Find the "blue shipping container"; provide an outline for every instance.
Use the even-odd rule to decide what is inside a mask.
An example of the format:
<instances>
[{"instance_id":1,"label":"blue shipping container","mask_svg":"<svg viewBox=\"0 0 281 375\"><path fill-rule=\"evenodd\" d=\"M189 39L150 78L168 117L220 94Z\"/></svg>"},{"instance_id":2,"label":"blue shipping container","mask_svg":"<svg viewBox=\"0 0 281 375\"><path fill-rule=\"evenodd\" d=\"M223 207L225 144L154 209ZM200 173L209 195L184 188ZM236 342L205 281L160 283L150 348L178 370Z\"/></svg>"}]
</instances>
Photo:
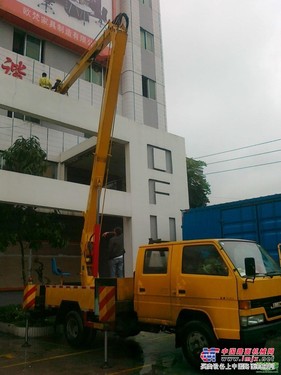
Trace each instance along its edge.
<instances>
[{"instance_id":1,"label":"blue shipping container","mask_svg":"<svg viewBox=\"0 0 281 375\"><path fill-rule=\"evenodd\" d=\"M250 199L193 209L183 211L182 226L182 234L184 240L192 239L213 238L237 238L254 240L262 245L276 260L278 259L277 246L281 241L281 194L274 195Z\"/></svg>"}]
</instances>

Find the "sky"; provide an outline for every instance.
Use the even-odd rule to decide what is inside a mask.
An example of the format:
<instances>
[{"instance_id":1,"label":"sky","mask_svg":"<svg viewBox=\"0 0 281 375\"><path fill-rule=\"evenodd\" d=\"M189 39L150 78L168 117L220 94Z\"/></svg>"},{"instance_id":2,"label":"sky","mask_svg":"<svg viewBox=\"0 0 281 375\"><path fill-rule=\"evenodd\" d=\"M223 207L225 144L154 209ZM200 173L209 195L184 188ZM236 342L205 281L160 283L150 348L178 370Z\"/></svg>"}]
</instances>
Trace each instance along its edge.
<instances>
[{"instance_id":1,"label":"sky","mask_svg":"<svg viewBox=\"0 0 281 375\"><path fill-rule=\"evenodd\" d=\"M215 204L281 193L281 0L160 0L160 4L167 114L167 126L169 132L184 137L187 156L207 163L204 173L211 187L210 204Z\"/></svg>"}]
</instances>

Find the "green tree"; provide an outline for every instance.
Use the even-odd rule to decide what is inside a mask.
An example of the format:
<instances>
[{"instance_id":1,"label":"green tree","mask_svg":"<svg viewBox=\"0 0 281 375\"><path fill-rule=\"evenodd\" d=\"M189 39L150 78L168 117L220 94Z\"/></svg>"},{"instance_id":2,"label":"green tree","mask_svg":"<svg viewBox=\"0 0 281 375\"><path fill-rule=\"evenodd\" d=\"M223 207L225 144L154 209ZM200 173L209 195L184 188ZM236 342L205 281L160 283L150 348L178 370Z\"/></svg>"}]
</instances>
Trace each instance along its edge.
<instances>
[{"instance_id":1,"label":"green tree","mask_svg":"<svg viewBox=\"0 0 281 375\"><path fill-rule=\"evenodd\" d=\"M210 195L211 191L210 185L209 185L203 172L203 168L206 167L206 163L202 161L191 158L186 158L187 177L188 181L189 201L190 208L202 207L206 206L209 201L208 195Z\"/></svg>"},{"instance_id":2,"label":"green tree","mask_svg":"<svg viewBox=\"0 0 281 375\"><path fill-rule=\"evenodd\" d=\"M29 251L31 255L35 251L39 250L43 241L47 241L52 247L61 248L65 246L66 242L64 236L64 227L61 221L60 216L56 211L49 213L43 213L38 210L38 208L24 205L12 205L2 203L0 206L0 251L5 251L8 246L18 245L20 250L21 258L21 266L23 283L25 286L27 279L25 261L25 254Z\"/></svg>"},{"instance_id":3,"label":"green tree","mask_svg":"<svg viewBox=\"0 0 281 375\"><path fill-rule=\"evenodd\" d=\"M11 147L3 152L2 156L5 162L4 169L11 171L28 174L40 176L46 171L47 165L46 157L47 155L45 151L41 148L40 143L38 138L34 136L29 137L31 138L26 139L22 137L18 138Z\"/></svg>"},{"instance_id":4,"label":"green tree","mask_svg":"<svg viewBox=\"0 0 281 375\"><path fill-rule=\"evenodd\" d=\"M41 247L43 241L48 241L51 246L60 248L64 247L66 242L63 233L63 226L60 220L60 214L56 211L43 213L36 207L24 205L17 205L2 203L0 206L0 251L5 251L9 245L19 245L21 255L22 277L24 285L27 280L24 261L26 250L35 251ZM21 137L7 150L3 152L3 157L5 164L5 169L21 173L42 176L46 168L46 153L41 148L39 141L37 137L31 137L27 139Z\"/></svg>"}]
</instances>

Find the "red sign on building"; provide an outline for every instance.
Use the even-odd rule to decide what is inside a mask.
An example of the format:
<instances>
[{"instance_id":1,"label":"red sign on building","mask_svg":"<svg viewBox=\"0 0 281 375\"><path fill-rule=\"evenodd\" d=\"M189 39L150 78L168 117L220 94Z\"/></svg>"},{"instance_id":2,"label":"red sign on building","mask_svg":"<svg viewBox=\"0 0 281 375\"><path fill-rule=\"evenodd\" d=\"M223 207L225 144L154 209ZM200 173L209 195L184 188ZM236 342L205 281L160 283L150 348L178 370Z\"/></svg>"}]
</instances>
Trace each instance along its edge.
<instances>
[{"instance_id":1,"label":"red sign on building","mask_svg":"<svg viewBox=\"0 0 281 375\"><path fill-rule=\"evenodd\" d=\"M13 61L10 57L6 57L6 59L2 65L1 63L1 68L4 70L5 74L10 75L17 78L22 79L27 74L23 71L26 69L26 65L24 65L22 61L20 61L17 63L13 62Z\"/></svg>"},{"instance_id":2,"label":"red sign on building","mask_svg":"<svg viewBox=\"0 0 281 375\"><path fill-rule=\"evenodd\" d=\"M54 2L26 0L0 0L0 17L24 29L31 31L37 35L64 47L73 49L80 52L89 46L107 22L114 17L116 13L115 6L115 0L82 0L78 1L70 0L57 0Z\"/></svg>"}]
</instances>

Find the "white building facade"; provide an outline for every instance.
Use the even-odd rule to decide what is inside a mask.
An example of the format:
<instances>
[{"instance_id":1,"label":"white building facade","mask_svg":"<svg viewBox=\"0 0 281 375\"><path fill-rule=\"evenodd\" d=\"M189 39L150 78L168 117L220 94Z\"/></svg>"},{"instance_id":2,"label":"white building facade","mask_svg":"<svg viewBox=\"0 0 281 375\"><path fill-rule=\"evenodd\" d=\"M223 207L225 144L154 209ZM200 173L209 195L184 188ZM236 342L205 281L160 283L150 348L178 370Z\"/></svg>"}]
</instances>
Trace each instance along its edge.
<instances>
[{"instance_id":1,"label":"white building facade","mask_svg":"<svg viewBox=\"0 0 281 375\"><path fill-rule=\"evenodd\" d=\"M42 148L46 151L49 165L46 176L38 177L0 170L0 202L32 205L46 209L59 209L65 216L82 217L82 213L86 208L93 152L96 140L103 87L105 67L102 62L92 66L79 78L71 88L68 95L62 95L39 87L38 82L42 72L46 72L54 84L56 77L63 78L79 58L95 26L101 30L104 23L120 12L126 13L129 17L128 42L122 74L113 137L112 155L104 202L102 209L105 216L105 229L114 224L123 226L126 252L125 263L126 276L132 276L138 244L147 243L149 239L181 240L181 209L188 208L188 198L184 139L167 132L159 0L108 0L84 1L80 8L72 9L73 2L57 1L48 8L44 1L35 4L30 0L3 0L0 5L0 152L10 147L18 137L38 136Z\"/></svg>"}]
</instances>

